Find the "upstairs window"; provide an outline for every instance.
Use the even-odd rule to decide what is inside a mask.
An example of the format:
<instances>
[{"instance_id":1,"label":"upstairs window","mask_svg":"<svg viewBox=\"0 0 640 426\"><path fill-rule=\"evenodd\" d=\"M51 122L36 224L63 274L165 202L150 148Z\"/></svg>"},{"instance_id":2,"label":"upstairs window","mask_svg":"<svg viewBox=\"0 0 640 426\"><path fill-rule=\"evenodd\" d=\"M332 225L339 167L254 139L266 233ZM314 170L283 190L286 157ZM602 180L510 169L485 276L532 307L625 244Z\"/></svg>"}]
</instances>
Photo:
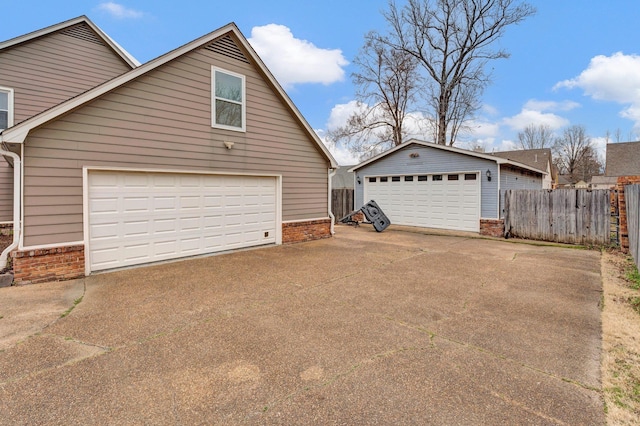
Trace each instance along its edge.
<instances>
[{"instance_id":1,"label":"upstairs window","mask_svg":"<svg viewBox=\"0 0 640 426\"><path fill-rule=\"evenodd\" d=\"M9 127L13 126L13 90L0 87L0 131L1 131Z\"/></svg>"},{"instance_id":2,"label":"upstairs window","mask_svg":"<svg viewBox=\"0 0 640 426\"><path fill-rule=\"evenodd\" d=\"M246 120L245 113L246 109L245 76L214 67L212 67L212 127L238 131L245 131Z\"/></svg>"}]
</instances>

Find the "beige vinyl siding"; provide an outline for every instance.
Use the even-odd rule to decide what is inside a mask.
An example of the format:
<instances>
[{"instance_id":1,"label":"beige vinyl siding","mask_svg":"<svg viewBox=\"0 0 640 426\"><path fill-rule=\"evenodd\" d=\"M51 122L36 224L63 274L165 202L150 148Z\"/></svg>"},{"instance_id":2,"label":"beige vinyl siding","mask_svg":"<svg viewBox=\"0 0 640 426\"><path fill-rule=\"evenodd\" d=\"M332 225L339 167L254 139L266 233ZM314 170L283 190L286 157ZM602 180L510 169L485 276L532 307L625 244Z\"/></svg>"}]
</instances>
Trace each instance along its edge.
<instances>
[{"instance_id":1,"label":"beige vinyl siding","mask_svg":"<svg viewBox=\"0 0 640 426\"><path fill-rule=\"evenodd\" d=\"M82 214L82 166L96 166L187 171L282 174L283 221L327 217L328 161L292 114L252 65L200 48L160 67L69 114L31 133L25 142L25 246L83 241ZM211 65L246 76L247 120L245 133L211 128ZM225 148L224 141L235 142L231 151Z\"/></svg>"},{"instance_id":2,"label":"beige vinyl siding","mask_svg":"<svg viewBox=\"0 0 640 426\"><path fill-rule=\"evenodd\" d=\"M13 222L13 168L6 162L2 156L0 156L0 223Z\"/></svg>"},{"instance_id":3,"label":"beige vinyl siding","mask_svg":"<svg viewBox=\"0 0 640 426\"><path fill-rule=\"evenodd\" d=\"M0 86L14 89L15 104L14 125L22 121L104 82L124 73L131 69L114 51L104 43L100 44L71 36L61 31L0 51ZM77 25L95 34L86 23Z\"/></svg>"}]
</instances>

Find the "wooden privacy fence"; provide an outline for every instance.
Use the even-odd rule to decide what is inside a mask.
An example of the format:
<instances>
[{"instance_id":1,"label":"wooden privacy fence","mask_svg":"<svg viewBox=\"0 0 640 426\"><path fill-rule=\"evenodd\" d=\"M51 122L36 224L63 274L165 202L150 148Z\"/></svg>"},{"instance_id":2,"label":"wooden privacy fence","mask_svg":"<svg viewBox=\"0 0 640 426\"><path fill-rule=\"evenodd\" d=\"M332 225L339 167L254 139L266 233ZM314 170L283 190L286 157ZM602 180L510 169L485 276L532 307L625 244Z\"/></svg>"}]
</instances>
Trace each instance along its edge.
<instances>
[{"instance_id":1,"label":"wooden privacy fence","mask_svg":"<svg viewBox=\"0 0 640 426\"><path fill-rule=\"evenodd\" d=\"M585 244L606 245L610 244L610 205L609 190L558 189L556 190L506 190L505 195L505 230L511 237L578 244Z\"/></svg>"},{"instance_id":2,"label":"wooden privacy fence","mask_svg":"<svg viewBox=\"0 0 640 426\"><path fill-rule=\"evenodd\" d=\"M331 206L332 212L337 221L352 212L354 207L354 190L345 188L343 189L332 189L332 201Z\"/></svg>"},{"instance_id":3,"label":"wooden privacy fence","mask_svg":"<svg viewBox=\"0 0 640 426\"><path fill-rule=\"evenodd\" d=\"M624 189L625 193L627 220L627 228L629 240L629 250L635 261L636 265L639 265L640 261L639 255L640 253L640 185L626 185Z\"/></svg>"}]
</instances>

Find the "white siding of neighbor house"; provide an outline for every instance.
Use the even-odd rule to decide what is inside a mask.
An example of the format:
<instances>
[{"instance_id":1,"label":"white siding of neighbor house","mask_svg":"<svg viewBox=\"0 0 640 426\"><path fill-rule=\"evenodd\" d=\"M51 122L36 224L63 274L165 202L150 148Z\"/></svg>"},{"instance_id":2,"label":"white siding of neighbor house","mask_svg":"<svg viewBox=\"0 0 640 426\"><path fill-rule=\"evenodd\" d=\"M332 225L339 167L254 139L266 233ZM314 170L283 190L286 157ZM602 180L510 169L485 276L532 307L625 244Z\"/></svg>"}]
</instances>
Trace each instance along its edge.
<instances>
[{"instance_id":1,"label":"white siding of neighbor house","mask_svg":"<svg viewBox=\"0 0 640 426\"><path fill-rule=\"evenodd\" d=\"M500 217L504 217L504 196L506 190L510 190L527 189L532 190L543 189L543 184L542 175L536 175L532 172L517 169L504 165L501 167L500 182L500 187L501 191L500 198Z\"/></svg>"},{"instance_id":2,"label":"white siding of neighbor house","mask_svg":"<svg viewBox=\"0 0 640 426\"><path fill-rule=\"evenodd\" d=\"M24 183L24 246L66 243L83 240L83 166L117 167L122 168L282 175L282 219L286 221L328 217L328 160L256 67L243 61L201 47L157 68L64 116L33 131L25 140ZM246 76L246 132L216 129L211 127L211 65ZM234 142L232 150L225 149L224 142Z\"/></svg>"},{"instance_id":3,"label":"white siding of neighbor house","mask_svg":"<svg viewBox=\"0 0 640 426\"><path fill-rule=\"evenodd\" d=\"M366 176L397 176L439 173L479 172L481 181L481 218L494 219L498 218L498 170L496 162L449 151L417 145L410 145L355 171L361 179L361 184L356 183L355 194L355 210L370 200L364 200L363 187ZM487 181L486 170L491 170L492 182ZM417 158L412 158L410 154L418 154Z\"/></svg>"}]
</instances>

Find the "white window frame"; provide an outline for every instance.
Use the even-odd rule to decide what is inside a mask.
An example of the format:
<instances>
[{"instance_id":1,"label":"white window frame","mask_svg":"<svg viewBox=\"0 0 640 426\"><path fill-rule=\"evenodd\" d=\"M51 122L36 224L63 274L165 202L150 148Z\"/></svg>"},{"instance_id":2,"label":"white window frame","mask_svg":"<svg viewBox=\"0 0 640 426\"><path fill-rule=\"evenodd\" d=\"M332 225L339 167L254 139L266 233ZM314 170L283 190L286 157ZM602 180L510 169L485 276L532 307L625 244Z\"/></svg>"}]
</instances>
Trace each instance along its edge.
<instances>
[{"instance_id":1,"label":"white window frame","mask_svg":"<svg viewBox=\"0 0 640 426\"><path fill-rule=\"evenodd\" d=\"M13 127L14 123L14 90L9 88L3 87L0 86L0 92L9 94L8 95L8 111L7 128ZM0 129L0 131L4 130L5 129Z\"/></svg>"},{"instance_id":2,"label":"white window frame","mask_svg":"<svg viewBox=\"0 0 640 426\"><path fill-rule=\"evenodd\" d=\"M212 66L211 77L211 117L212 127L222 129L242 132L246 132L246 80L244 75L232 72L222 68ZM242 98L241 102L231 100L224 98L217 98L215 91L215 78L216 72L227 74L234 77L241 78ZM241 122L241 127L237 127L216 123L216 100L218 99L231 103L240 104L241 106L242 119Z\"/></svg>"}]
</instances>

